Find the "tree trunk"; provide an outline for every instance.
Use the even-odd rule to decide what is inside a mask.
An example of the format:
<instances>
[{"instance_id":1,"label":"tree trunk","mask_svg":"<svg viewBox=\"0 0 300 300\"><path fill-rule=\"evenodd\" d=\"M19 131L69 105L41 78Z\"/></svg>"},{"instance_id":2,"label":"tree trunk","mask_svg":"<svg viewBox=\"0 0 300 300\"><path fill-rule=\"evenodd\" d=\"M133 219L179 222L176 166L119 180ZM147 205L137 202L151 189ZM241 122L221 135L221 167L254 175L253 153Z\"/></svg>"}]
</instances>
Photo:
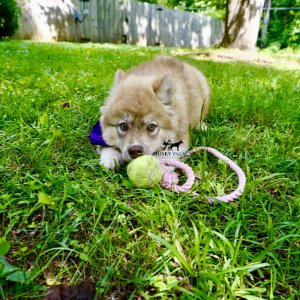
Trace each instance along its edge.
<instances>
[{"instance_id":1,"label":"tree trunk","mask_svg":"<svg viewBox=\"0 0 300 300\"><path fill-rule=\"evenodd\" d=\"M263 8L264 0L227 0L226 7L226 16L225 31L223 39L220 44L220 46L230 48L238 48L242 50L246 49L251 50L255 49L258 35L261 16Z\"/></svg>"}]
</instances>

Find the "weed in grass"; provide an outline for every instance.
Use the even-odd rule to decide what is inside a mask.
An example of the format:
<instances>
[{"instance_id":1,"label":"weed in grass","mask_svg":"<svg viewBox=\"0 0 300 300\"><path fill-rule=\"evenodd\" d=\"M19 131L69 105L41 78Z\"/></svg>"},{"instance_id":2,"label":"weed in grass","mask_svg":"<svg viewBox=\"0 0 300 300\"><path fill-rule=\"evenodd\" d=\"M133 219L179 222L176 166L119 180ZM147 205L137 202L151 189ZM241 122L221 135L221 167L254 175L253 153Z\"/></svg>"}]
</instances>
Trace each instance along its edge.
<instances>
[{"instance_id":1,"label":"weed in grass","mask_svg":"<svg viewBox=\"0 0 300 300\"><path fill-rule=\"evenodd\" d=\"M192 56L180 57L204 71L209 80L213 94L211 113L207 120L208 130L192 132L192 146L212 146L237 162L246 172L248 182L244 195L234 203L207 204L207 197L229 192L236 187L237 178L226 166L208 154L198 152L187 161L201 177L192 188L199 196L193 197L189 194L176 194L157 187L150 189L135 189L128 180L125 168L114 173L100 168L95 150L89 143L88 133L99 116L98 109L108 92L116 68L126 69L159 53L170 53L170 49L142 48L127 46L58 43L48 44L9 40L0 42L0 141L0 197L1 227L0 294L3 299L44 298L47 285L63 283L72 285L92 277L96 283L99 298L148 299L296 299L300 297L299 267L300 263L299 184L299 69L283 70L269 66L258 66L247 63L227 63L197 60Z\"/></svg>"}]
</instances>

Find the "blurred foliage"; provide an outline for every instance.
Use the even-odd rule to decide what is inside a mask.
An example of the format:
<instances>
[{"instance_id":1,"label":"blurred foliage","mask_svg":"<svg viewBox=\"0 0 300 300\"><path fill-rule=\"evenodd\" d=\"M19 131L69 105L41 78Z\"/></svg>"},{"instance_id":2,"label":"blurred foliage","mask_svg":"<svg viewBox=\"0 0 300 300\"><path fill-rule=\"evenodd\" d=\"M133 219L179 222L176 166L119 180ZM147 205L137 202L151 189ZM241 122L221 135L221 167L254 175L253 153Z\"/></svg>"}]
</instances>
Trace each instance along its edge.
<instances>
[{"instance_id":1,"label":"blurred foliage","mask_svg":"<svg viewBox=\"0 0 300 300\"><path fill-rule=\"evenodd\" d=\"M270 19L267 36L267 41L266 45L275 48L285 48L290 47L295 48L300 47L300 0L272 0L272 8L281 7L287 7L292 9L284 10L271 10Z\"/></svg>"},{"instance_id":2,"label":"blurred foliage","mask_svg":"<svg viewBox=\"0 0 300 300\"><path fill-rule=\"evenodd\" d=\"M18 18L19 10L14 0L0 0L0 39L4 37L10 36L14 34L18 28Z\"/></svg>"}]
</instances>

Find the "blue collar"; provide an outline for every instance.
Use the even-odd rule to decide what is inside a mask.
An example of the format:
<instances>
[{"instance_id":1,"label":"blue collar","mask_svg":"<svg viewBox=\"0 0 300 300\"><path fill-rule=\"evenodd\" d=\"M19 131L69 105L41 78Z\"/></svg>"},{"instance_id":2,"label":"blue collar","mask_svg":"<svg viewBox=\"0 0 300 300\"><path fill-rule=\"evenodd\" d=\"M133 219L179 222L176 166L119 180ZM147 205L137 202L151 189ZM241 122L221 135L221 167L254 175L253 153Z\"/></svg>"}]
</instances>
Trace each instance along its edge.
<instances>
[{"instance_id":1,"label":"blue collar","mask_svg":"<svg viewBox=\"0 0 300 300\"><path fill-rule=\"evenodd\" d=\"M100 122L98 121L94 126L90 134L90 140L93 145L98 145L105 146L105 147L109 146L104 140L102 134L102 130Z\"/></svg>"}]
</instances>

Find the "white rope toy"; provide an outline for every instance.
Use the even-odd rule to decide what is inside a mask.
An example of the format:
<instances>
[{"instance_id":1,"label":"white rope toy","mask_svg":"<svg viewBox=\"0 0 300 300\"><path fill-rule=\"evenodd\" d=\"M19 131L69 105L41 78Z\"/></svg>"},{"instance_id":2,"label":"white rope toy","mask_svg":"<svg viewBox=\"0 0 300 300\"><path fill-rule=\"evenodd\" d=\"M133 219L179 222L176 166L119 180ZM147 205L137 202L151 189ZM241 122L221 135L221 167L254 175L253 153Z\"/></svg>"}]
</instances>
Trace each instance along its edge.
<instances>
[{"instance_id":1,"label":"white rope toy","mask_svg":"<svg viewBox=\"0 0 300 300\"><path fill-rule=\"evenodd\" d=\"M168 159L160 159L160 163L163 170L163 177L160 183L164 188L169 189L175 192L188 192L191 188L193 184L195 179L195 175L191 167L184 163L178 160ZM242 195L244 191L245 186L246 182L246 178L245 174L241 168L237 164L227 157L218 151L212 148L208 147L198 147L194 149L187 152L184 157L189 156L195 153L201 151L206 151L212 154L216 157L222 160L237 174L239 183L237 189L231 193L227 195L223 196L211 197L208 199L209 203L213 203L216 199L223 202L228 202L233 201ZM178 181L179 181L178 176L175 172L171 171L168 167L173 167L181 169L186 173L187 179L185 183L181 186L177 185Z\"/></svg>"}]
</instances>

